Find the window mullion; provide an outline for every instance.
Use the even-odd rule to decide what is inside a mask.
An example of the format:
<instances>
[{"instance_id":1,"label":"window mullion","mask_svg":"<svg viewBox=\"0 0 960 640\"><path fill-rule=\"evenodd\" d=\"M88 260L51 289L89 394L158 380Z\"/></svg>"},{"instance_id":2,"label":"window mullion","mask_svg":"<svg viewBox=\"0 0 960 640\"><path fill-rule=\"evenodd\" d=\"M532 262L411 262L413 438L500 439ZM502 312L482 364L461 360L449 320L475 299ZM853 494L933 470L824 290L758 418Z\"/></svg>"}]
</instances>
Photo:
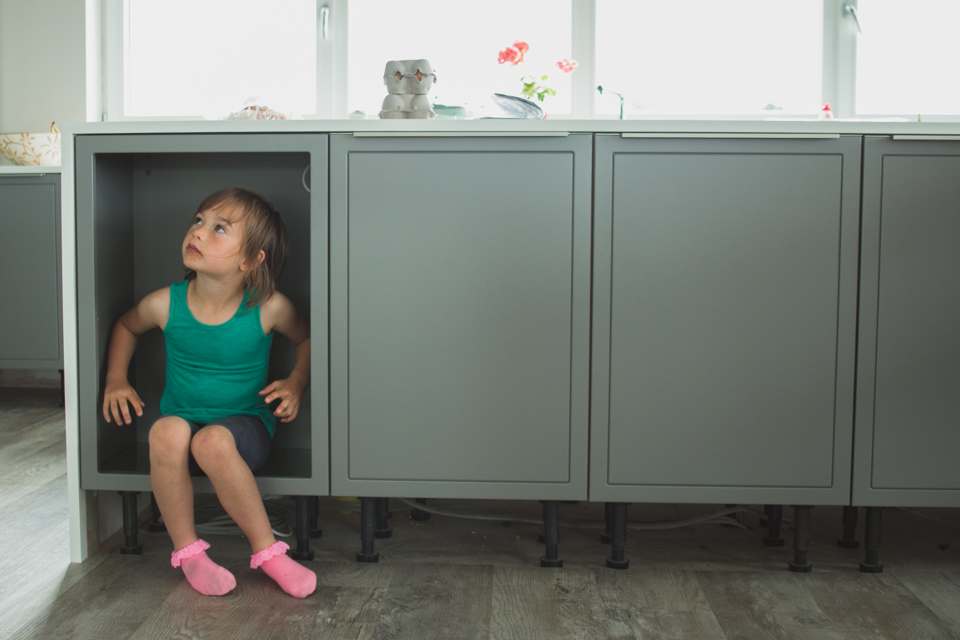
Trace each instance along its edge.
<instances>
[{"instance_id":1,"label":"window mullion","mask_svg":"<svg viewBox=\"0 0 960 640\"><path fill-rule=\"evenodd\" d=\"M856 75L857 29L854 19L844 16L844 6L848 4L857 5L857 0L824 0L823 85L823 102L830 103L835 117L847 118L856 116Z\"/></svg>"},{"instance_id":2,"label":"window mullion","mask_svg":"<svg viewBox=\"0 0 960 640\"><path fill-rule=\"evenodd\" d=\"M572 117L576 119L588 119L594 116L594 93L596 85L595 56L596 12L596 0L572 0L572 56L578 63L577 71L572 75Z\"/></svg>"},{"instance_id":3,"label":"window mullion","mask_svg":"<svg viewBox=\"0 0 960 640\"><path fill-rule=\"evenodd\" d=\"M346 59L348 12L348 0L318 0L317 13L317 117L323 119L345 118L347 85L346 76ZM323 39L321 19L321 10L325 7L329 9L327 40Z\"/></svg>"},{"instance_id":4,"label":"window mullion","mask_svg":"<svg viewBox=\"0 0 960 640\"><path fill-rule=\"evenodd\" d=\"M104 0L103 28L103 80L105 88L105 98L103 106L107 120L119 120L124 118L124 97L126 90L126 80L124 71L125 57L123 18L125 13L123 0Z\"/></svg>"}]
</instances>

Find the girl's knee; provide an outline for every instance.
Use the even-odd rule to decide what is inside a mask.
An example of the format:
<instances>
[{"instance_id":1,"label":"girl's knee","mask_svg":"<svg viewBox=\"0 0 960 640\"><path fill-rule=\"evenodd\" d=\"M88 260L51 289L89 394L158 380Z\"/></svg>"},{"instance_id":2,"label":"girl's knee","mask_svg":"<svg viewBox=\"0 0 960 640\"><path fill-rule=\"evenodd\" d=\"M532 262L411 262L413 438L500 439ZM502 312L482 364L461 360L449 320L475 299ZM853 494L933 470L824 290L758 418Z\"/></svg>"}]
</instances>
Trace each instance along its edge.
<instances>
[{"instance_id":1,"label":"girl's knee","mask_svg":"<svg viewBox=\"0 0 960 640\"><path fill-rule=\"evenodd\" d=\"M183 459L189 450L191 435L190 425L184 419L174 416L166 416L156 421L152 426L148 437L151 460L160 460L169 457L179 460Z\"/></svg>"},{"instance_id":2,"label":"girl's knee","mask_svg":"<svg viewBox=\"0 0 960 640\"><path fill-rule=\"evenodd\" d=\"M193 438L190 444L190 449L196 461L202 468L221 463L233 459L237 454L236 444L233 434L224 427L217 425L210 425L200 430Z\"/></svg>"}]
</instances>

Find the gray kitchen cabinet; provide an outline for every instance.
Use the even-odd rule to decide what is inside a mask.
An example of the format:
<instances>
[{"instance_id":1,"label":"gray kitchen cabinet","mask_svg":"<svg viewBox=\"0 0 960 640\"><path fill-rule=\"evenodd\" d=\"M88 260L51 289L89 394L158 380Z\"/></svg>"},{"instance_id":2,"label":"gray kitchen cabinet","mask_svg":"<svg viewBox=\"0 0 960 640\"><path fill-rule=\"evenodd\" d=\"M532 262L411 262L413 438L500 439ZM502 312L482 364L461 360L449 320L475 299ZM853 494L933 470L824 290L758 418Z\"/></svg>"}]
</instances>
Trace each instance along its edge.
<instances>
[{"instance_id":1,"label":"gray kitchen cabinet","mask_svg":"<svg viewBox=\"0 0 960 640\"><path fill-rule=\"evenodd\" d=\"M331 490L336 495L564 500L587 498L587 449L589 374L591 134L547 137L392 137L331 135L331 282Z\"/></svg>"},{"instance_id":2,"label":"gray kitchen cabinet","mask_svg":"<svg viewBox=\"0 0 960 640\"><path fill-rule=\"evenodd\" d=\"M804 139L674 139L597 135L595 148L593 326L590 500L613 502L683 502L769 504L848 504L854 403L860 138Z\"/></svg>"},{"instance_id":3,"label":"gray kitchen cabinet","mask_svg":"<svg viewBox=\"0 0 960 640\"><path fill-rule=\"evenodd\" d=\"M960 507L960 141L906 140L872 136L865 138L857 409L852 504L869 507L900 506Z\"/></svg>"},{"instance_id":4,"label":"gray kitchen cabinet","mask_svg":"<svg viewBox=\"0 0 960 640\"><path fill-rule=\"evenodd\" d=\"M15 175L0 176L0 221L3 231L0 235L0 299L3 303L0 313L0 369L63 369L62 343L60 249L60 174L46 174L37 176Z\"/></svg>"},{"instance_id":5,"label":"gray kitchen cabinet","mask_svg":"<svg viewBox=\"0 0 960 640\"><path fill-rule=\"evenodd\" d=\"M105 423L101 411L108 342L116 319L148 293L184 278L180 246L198 205L209 194L227 186L242 186L260 193L277 208L288 229L290 248L287 267L277 286L311 322L312 380L295 422L278 424L268 465L256 474L261 492L291 495L328 495L327 360L327 135L318 134L253 134L209 135L78 135L75 145L81 483L84 490L150 491L147 434L158 413L164 382L165 361L162 332L153 330L141 337L130 370L131 381L145 403L144 416L128 427ZM294 347L279 335L273 342L270 379L287 376L294 363ZM207 478L196 478L197 490L213 490ZM307 176L313 177L310 193L306 187Z\"/></svg>"}]
</instances>

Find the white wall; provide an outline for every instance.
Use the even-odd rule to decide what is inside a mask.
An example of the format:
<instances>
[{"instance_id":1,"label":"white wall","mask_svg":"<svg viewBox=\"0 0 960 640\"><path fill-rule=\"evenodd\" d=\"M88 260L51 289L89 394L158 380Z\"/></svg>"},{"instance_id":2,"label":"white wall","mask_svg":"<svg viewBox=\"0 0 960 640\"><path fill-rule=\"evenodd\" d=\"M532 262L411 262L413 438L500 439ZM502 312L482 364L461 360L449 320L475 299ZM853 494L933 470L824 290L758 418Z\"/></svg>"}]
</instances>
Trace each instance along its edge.
<instances>
[{"instance_id":1,"label":"white wall","mask_svg":"<svg viewBox=\"0 0 960 640\"><path fill-rule=\"evenodd\" d=\"M51 123L81 122L86 119L85 77L85 0L0 0L0 132L48 131ZM0 164L12 164L0 157Z\"/></svg>"}]
</instances>

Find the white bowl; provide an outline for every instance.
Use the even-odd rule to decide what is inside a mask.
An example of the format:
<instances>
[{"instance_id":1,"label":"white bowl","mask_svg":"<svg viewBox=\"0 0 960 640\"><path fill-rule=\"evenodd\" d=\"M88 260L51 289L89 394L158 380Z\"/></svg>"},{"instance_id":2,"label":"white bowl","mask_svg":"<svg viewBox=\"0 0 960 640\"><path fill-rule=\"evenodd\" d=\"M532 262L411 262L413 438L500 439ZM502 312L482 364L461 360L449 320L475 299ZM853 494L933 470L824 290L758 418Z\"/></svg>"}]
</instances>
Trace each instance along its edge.
<instances>
[{"instance_id":1,"label":"white bowl","mask_svg":"<svg viewBox=\"0 0 960 640\"><path fill-rule=\"evenodd\" d=\"M24 166L61 166L61 133L48 133L12 133L0 134L0 154L17 165Z\"/></svg>"}]
</instances>

